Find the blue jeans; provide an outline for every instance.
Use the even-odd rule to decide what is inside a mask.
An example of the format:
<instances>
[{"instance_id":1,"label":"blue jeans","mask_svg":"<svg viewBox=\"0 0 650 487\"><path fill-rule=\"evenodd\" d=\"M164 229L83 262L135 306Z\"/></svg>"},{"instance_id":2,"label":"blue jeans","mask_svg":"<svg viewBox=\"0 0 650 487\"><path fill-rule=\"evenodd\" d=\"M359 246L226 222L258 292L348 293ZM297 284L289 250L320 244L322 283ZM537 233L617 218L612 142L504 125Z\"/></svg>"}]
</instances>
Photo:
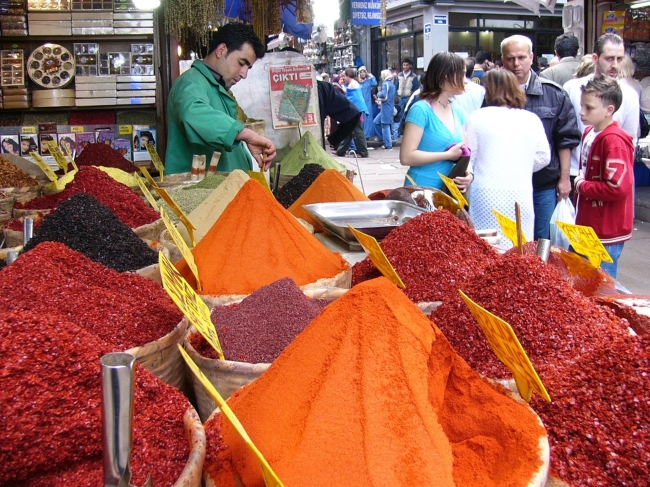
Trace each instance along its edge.
<instances>
[{"instance_id":1,"label":"blue jeans","mask_svg":"<svg viewBox=\"0 0 650 487\"><path fill-rule=\"evenodd\" d=\"M375 117L374 121L376 133L382 135L383 143L384 147L388 148L392 148L392 137L391 139L392 131L392 123L381 123L381 113Z\"/></svg>"},{"instance_id":2,"label":"blue jeans","mask_svg":"<svg viewBox=\"0 0 650 487\"><path fill-rule=\"evenodd\" d=\"M534 190L533 193L534 217L534 240L541 238L550 239L550 221L557 202L557 198L556 187L544 190Z\"/></svg>"},{"instance_id":3,"label":"blue jeans","mask_svg":"<svg viewBox=\"0 0 650 487\"><path fill-rule=\"evenodd\" d=\"M617 272L618 262L623 250L624 243L617 243L619 244L603 245L609 254L613 261L613 263L602 261L600 267L612 277L615 279L617 278Z\"/></svg>"},{"instance_id":4,"label":"blue jeans","mask_svg":"<svg viewBox=\"0 0 650 487\"><path fill-rule=\"evenodd\" d=\"M392 126L392 130L391 133L392 139L398 139L399 137L399 130L400 122L393 122Z\"/></svg>"}]
</instances>

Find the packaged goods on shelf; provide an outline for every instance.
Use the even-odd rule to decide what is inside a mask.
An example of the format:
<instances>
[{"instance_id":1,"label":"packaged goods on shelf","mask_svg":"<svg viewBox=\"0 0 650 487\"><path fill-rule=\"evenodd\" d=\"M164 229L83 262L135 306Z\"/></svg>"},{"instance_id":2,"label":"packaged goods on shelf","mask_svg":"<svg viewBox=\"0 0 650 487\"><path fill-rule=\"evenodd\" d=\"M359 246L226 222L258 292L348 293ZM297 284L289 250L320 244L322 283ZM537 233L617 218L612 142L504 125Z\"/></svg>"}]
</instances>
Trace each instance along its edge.
<instances>
[{"instance_id":1,"label":"packaged goods on shelf","mask_svg":"<svg viewBox=\"0 0 650 487\"><path fill-rule=\"evenodd\" d=\"M116 103L118 105L140 105L155 104L155 97L141 97L121 98L117 98Z\"/></svg>"},{"instance_id":2,"label":"packaged goods on shelf","mask_svg":"<svg viewBox=\"0 0 650 487\"><path fill-rule=\"evenodd\" d=\"M100 10L113 11L113 0L72 0L72 8L73 12L76 10L86 11L89 10L95 11Z\"/></svg>"},{"instance_id":3,"label":"packaged goods on shelf","mask_svg":"<svg viewBox=\"0 0 650 487\"><path fill-rule=\"evenodd\" d=\"M101 106L105 105L108 106L112 106L116 105L116 98L110 97L112 98L80 98L75 100L76 106Z\"/></svg>"},{"instance_id":4,"label":"packaged goods on shelf","mask_svg":"<svg viewBox=\"0 0 650 487\"><path fill-rule=\"evenodd\" d=\"M131 75L127 76L123 75L119 75L116 77L118 83L149 83L156 82L156 79L155 75Z\"/></svg>"},{"instance_id":5,"label":"packaged goods on shelf","mask_svg":"<svg viewBox=\"0 0 650 487\"><path fill-rule=\"evenodd\" d=\"M75 84L77 85L81 84L96 83L115 83L117 78L116 75L107 74L109 75L93 76L86 76L84 75L75 77Z\"/></svg>"},{"instance_id":6,"label":"packaged goods on shelf","mask_svg":"<svg viewBox=\"0 0 650 487\"><path fill-rule=\"evenodd\" d=\"M156 83L154 82L143 83L137 82L132 82L130 83L117 83L117 90L156 90Z\"/></svg>"},{"instance_id":7,"label":"packaged goods on shelf","mask_svg":"<svg viewBox=\"0 0 650 487\"><path fill-rule=\"evenodd\" d=\"M12 50L2 50L0 53L0 66L2 74L2 86L23 86L25 83L25 72L24 61L25 57L23 49L14 49Z\"/></svg>"},{"instance_id":8,"label":"packaged goods on shelf","mask_svg":"<svg viewBox=\"0 0 650 487\"><path fill-rule=\"evenodd\" d=\"M118 98L144 97L155 97L155 90L121 90L116 92Z\"/></svg>"},{"instance_id":9,"label":"packaged goods on shelf","mask_svg":"<svg viewBox=\"0 0 650 487\"><path fill-rule=\"evenodd\" d=\"M70 0L27 0L27 8L30 12L33 11L70 11Z\"/></svg>"}]
</instances>

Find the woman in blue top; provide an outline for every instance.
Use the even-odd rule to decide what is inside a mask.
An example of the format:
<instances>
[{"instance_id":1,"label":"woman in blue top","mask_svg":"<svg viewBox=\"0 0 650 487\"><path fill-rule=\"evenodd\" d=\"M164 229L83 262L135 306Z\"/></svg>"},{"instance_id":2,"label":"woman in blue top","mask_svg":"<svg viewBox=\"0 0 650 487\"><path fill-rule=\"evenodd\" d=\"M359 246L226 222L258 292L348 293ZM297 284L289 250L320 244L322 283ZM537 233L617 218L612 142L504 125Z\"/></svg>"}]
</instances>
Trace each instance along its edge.
<instances>
[{"instance_id":1,"label":"woman in blue top","mask_svg":"<svg viewBox=\"0 0 650 487\"><path fill-rule=\"evenodd\" d=\"M408 174L418 185L441 189L445 185L437 173L447 175L462 155L461 148L464 137L464 127L465 121L462 112L452 105L452 97L464 92L465 63L461 56L448 52L439 52L431 60L421 84L420 101L414 103L408 111L400 153L400 161L402 165L409 166ZM455 182L462 191L466 189L473 177L469 172L466 176L455 178ZM405 185L411 184L407 178Z\"/></svg>"},{"instance_id":2,"label":"woman in blue top","mask_svg":"<svg viewBox=\"0 0 650 487\"><path fill-rule=\"evenodd\" d=\"M382 138L383 142L382 149L388 150L392 149L392 130L393 118L394 100L396 92L396 87L393 81L393 75L390 69L381 70L381 78L382 82L380 91L375 95L375 99L381 103L380 111L374 120L375 130Z\"/></svg>"}]
</instances>

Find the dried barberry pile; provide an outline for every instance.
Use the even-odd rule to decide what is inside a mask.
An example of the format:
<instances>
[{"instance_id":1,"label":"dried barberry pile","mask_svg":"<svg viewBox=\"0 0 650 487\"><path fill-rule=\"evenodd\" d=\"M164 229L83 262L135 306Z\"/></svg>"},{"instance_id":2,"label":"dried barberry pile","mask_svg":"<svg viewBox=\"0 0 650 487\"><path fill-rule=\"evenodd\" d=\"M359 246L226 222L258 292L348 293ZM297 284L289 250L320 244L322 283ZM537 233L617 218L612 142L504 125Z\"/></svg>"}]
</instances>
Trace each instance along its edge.
<instances>
[{"instance_id":1,"label":"dried barberry pile","mask_svg":"<svg viewBox=\"0 0 650 487\"><path fill-rule=\"evenodd\" d=\"M137 167L131 162L126 159L117 151L107 144L99 142L95 143L90 143L84 147L83 151L76 156L75 163L79 166L100 166L117 168L130 173L137 172Z\"/></svg>"},{"instance_id":2,"label":"dried barberry pile","mask_svg":"<svg viewBox=\"0 0 650 487\"><path fill-rule=\"evenodd\" d=\"M437 210L420 215L392 231L380 244L388 259L406 286L405 293L413 302L427 302L441 300L449 290L453 292L474 275L481 274L484 268L498 259L498 254L470 228L463 222L445 210ZM352 285L381 276L368 257L353 266Z\"/></svg>"}]
</instances>

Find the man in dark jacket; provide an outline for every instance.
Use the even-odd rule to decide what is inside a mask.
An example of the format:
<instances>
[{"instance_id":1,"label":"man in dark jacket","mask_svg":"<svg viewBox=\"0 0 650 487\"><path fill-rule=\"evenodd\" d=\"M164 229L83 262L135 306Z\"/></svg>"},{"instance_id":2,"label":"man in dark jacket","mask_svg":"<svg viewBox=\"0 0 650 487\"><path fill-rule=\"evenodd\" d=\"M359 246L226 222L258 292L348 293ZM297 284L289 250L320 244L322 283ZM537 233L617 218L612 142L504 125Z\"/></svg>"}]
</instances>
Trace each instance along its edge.
<instances>
[{"instance_id":1,"label":"man in dark jacket","mask_svg":"<svg viewBox=\"0 0 650 487\"><path fill-rule=\"evenodd\" d=\"M318 85L319 104L321 123L321 133L323 141L323 146L325 149L324 125L324 121L327 116L339 124L337 130L332 134L328 136L327 140L333 147L338 148L338 155L344 155L352 140L354 139L358 155L364 158L368 157L367 141L360 120L362 115L359 109L343 94L337 91L331 84L320 81L317 81Z\"/></svg>"},{"instance_id":2,"label":"man in dark jacket","mask_svg":"<svg viewBox=\"0 0 650 487\"><path fill-rule=\"evenodd\" d=\"M542 121L551 150L551 160L549 165L533 174L533 197L535 217L534 232L534 239L543 238L550 239L550 219L558 199L567 198L571 190L570 175L570 150L580 144L581 134L577 125L577 120L569 97L559 85L539 77L531 69L533 59L532 42L527 36L515 35L502 40L501 49L504 67L515 75L527 98L525 109L536 114ZM513 154L513 161L516 161L517 154Z\"/></svg>"}]
</instances>

